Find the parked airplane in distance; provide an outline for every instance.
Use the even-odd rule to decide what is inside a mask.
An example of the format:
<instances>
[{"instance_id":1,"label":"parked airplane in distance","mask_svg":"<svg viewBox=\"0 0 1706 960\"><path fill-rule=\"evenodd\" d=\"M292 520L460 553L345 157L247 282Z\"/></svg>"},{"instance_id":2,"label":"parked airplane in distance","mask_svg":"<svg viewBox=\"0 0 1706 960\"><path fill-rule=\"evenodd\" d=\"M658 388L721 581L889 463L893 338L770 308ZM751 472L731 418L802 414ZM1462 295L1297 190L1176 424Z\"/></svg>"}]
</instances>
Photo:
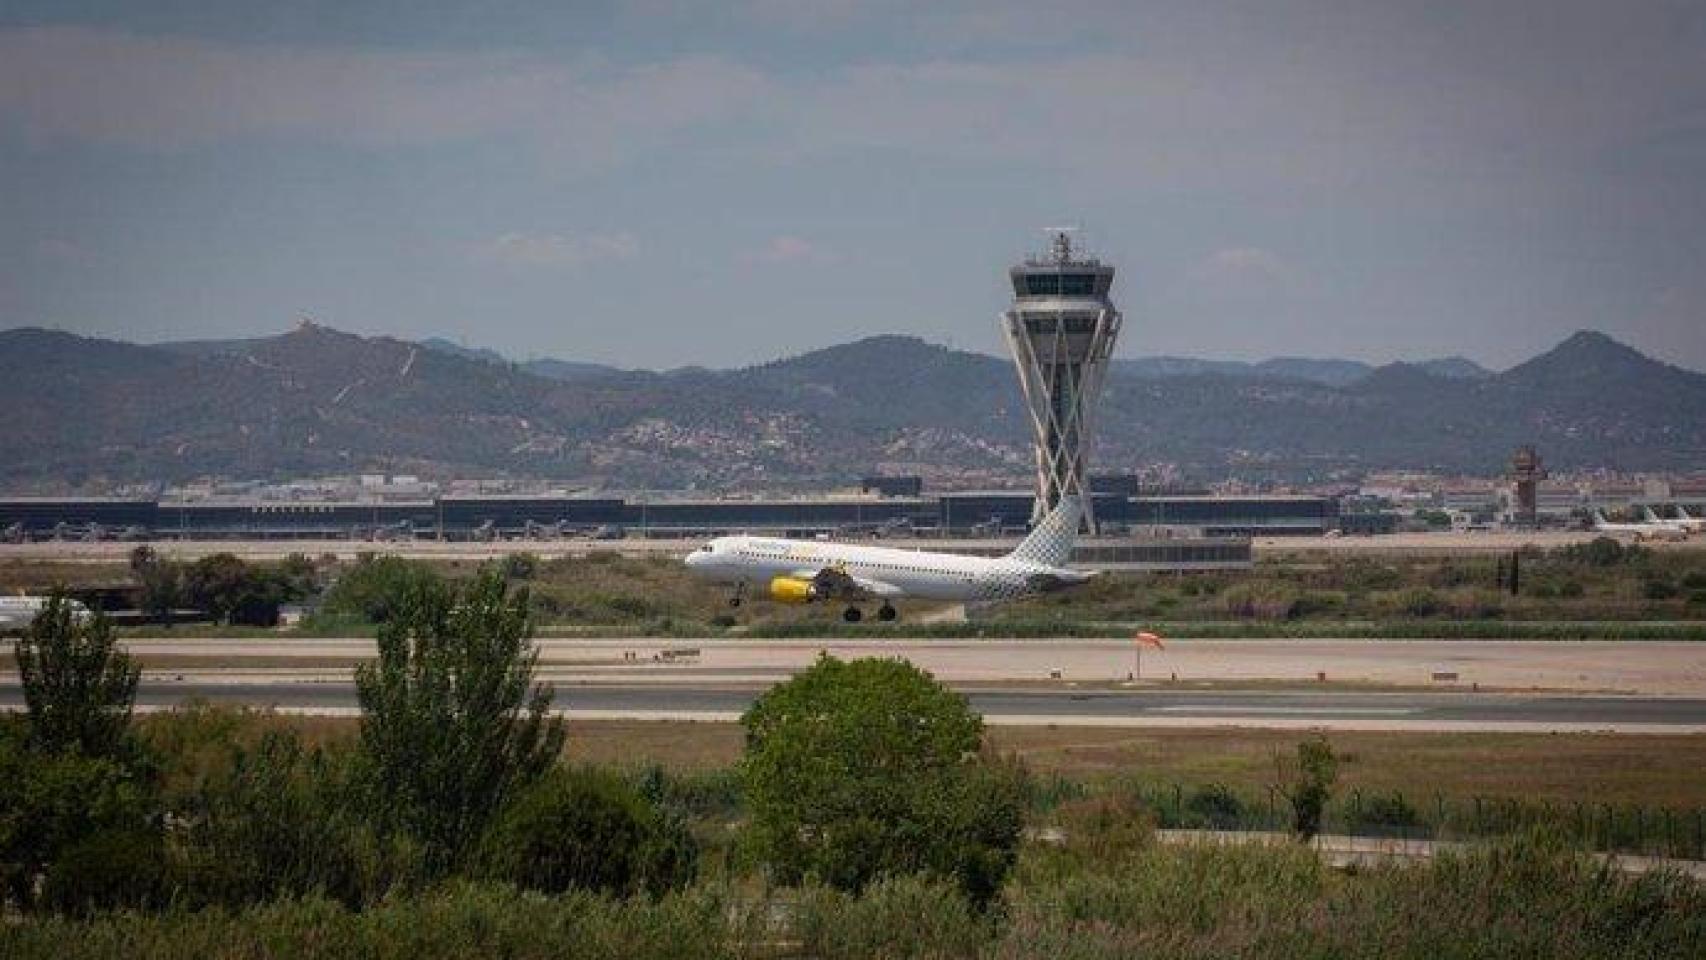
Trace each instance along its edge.
<instances>
[{"instance_id":1,"label":"parked airplane in distance","mask_svg":"<svg viewBox=\"0 0 1706 960\"><path fill-rule=\"evenodd\" d=\"M1697 517L1686 508L1679 504L1676 508L1681 522L1688 526L1690 532L1695 533L1706 532L1706 517Z\"/></svg>"},{"instance_id":2,"label":"parked airplane in distance","mask_svg":"<svg viewBox=\"0 0 1706 960\"><path fill-rule=\"evenodd\" d=\"M46 606L49 598L24 596L0 596L0 630L21 630L29 627ZM66 604L72 611L74 618L80 621L90 616L88 608L81 602L67 599Z\"/></svg>"},{"instance_id":3,"label":"parked airplane in distance","mask_svg":"<svg viewBox=\"0 0 1706 960\"><path fill-rule=\"evenodd\" d=\"M1659 524L1679 530L1686 534L1699 533L1706 529L1706 521L1691 517L1680 505L1675 508L1679 516L1675 518L1660 517L1649 505L1642 508L1644 517L1648 522Z\"/></svg>"},{"instance_id":4,"label":"parked airplane in distance","mask_svg":"<svg viewBox=\"0 0 1706 960\"><path fill-rule=\"evenodd\" d=\"M1688 535L1687 530L1679 526L1664 523L1640 522L1616 522L1608 520L1602 511L1596 510L1593 512L1594 530L1604 533L1632 535L1637 542L1644 540L1685 540Z\"/></svg>"},{"instance_id":5,"label":"parked airplane in distance","mask_svg":"<svg viewBox=\"0 0 1706 960\"><path fill-rule=\"evenodd\" d=\"M1066 568L1082 516L1082 501L1071 495L1063 499L1011 553L991 558L820 541L804 541L737 535L713 539L688 556L686 563L694 574L734 587L733 606L741 604L749 587L764 590L766 598L787 603L846 601L843 620L857 623L864 617L859 602L879 600L878 619L891 622L898 616L892 601L903 598L954 601L993 601L1063 589L1088 581L1094 574Z\"/></svg>"}]
</instances>

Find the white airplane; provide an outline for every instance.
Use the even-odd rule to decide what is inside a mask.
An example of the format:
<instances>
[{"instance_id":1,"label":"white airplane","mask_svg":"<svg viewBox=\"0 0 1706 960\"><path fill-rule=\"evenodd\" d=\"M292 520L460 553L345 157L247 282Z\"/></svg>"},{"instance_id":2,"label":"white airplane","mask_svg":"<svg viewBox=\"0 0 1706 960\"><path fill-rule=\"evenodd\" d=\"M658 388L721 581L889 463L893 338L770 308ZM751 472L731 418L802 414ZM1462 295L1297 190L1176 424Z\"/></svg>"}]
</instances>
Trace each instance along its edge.
<instances>
[{"instance_id":1,"label":"white airplane","mask_svg":"<svg viewBox=\"0 0 1706 960\"><path fill-rule=\"evenodd\" d=\"M1690 518L1681 507L1677 507L1680 518L1660 518L1650 506L1642 506L1643 517L1649 522L1678 530L1685 534L1699 533L1706 528L1706 521Z\"/></svg>"},{"instance_id":2,"label":"white airplane","mask_svg":"<svg viewBox=\"0 0 1706 960\"><path fill-rule=\"evenodd\" d=\"M1648 539L1661 540L1681 540L1687 538L1687 531L1676 526L1646 522L1616 522L1608 520L1601 510L1593 511L1594 531L1611 534L1631 534L1637 542Z\"/></svg>"},{"instance_id":3,"label":"white airplane","mask_svg":"<svg viewBox=\"0 0 1706 960\"><path fill-rule=\"evenodd\" d=\"M24 596L0 596L0 630L21 630L29 627L46 606L49 598ZM71 609L73 618L80 622L91 616L87 606L78 601L68 599L65 604Z\"/></svg>"},{"instance_id":4,"label":"white airplane","mask_svg":"<svg viewBox=\"0 0 1706 960\"><path fill-rule=\"evenodd\" d=\"M688 556L685 563L694 574L736 588L730 605L739 606L748 587L764 588L769 599L792 603L838 600L849 603L842 618L857 623L863 616L857 602L879 600L878 619L891 622L897 615L892 601L902 598L955 601L994 601L1062 589L1088 581L1094 574L1066 568L1082 515L1082 504L1077 496L1062 497L1060 502L1013 551L1002 557L990 558L839 543L747 536L719 537L705 544Z\"/></svg>"},{"instance_id":5,"label":"white airplane","mask_svg":"<svg viewBox=\"0 0 1706 960\"><path fill-rule=\"evenodd\" d=\"M1706 532L1706 518L1694 516L1689 510L1679 504L1676 508L1679 518L1678 522L1683 523L1693 533Z\"/></svg>"}]
</instances>

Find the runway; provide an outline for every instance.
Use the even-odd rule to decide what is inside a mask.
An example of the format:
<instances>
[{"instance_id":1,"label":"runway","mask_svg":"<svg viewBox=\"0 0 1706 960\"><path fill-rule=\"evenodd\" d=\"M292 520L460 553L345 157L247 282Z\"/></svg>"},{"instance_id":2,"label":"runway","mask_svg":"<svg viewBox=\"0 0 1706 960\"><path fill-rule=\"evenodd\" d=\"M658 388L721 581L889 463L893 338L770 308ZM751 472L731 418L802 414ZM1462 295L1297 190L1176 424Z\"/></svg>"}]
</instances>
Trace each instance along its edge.
<instances>
[{"instance_id":1,"label":"runway","mask_svg":"<svg viewBox=\"0 0 1706 960\"><path fill-rule=\"evenodd\" d=\"M1706 699L1410 692L1181 691L1165 690L1004 689L972 686L962 688L973 706L992 724L1057 724L1065 726L1221 726L1487 732L1551 732L1706 733ZM556 706L571 717L733 721L752 703L763 687L703 684L652 685L601 683L557 687ZM140 709L166 709L194 699L269 707L285 712L337 715L357 712L355 689L349 680L255 682L148 679L141 685L137 700ZM23 701L16 677L0 678L0 709L20 709Z\"/></svg>"}]
</instances>

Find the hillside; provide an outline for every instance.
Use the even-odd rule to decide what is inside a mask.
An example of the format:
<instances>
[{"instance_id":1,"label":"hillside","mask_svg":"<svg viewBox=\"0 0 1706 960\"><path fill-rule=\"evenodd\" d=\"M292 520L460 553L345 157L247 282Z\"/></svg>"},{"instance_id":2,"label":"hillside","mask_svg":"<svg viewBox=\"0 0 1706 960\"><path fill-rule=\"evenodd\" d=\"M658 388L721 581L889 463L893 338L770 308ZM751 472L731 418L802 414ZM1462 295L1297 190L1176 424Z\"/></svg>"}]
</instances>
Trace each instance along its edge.
<instances>
[{"instance_id":1,"label":"hillside","mask_svg":"<svg viewBox=\"0 0 1706 960\"><path fill-rule=\"evenodd\" d=\"M470 350L349 334L308 323L277 337L147 347L30 328L0 332L0 398L14 414L0 484L11 490L95 489L123 481L178 481L205 474L263 477L386 469L446 476L532 476L610 486L715 489L808 487L845 483L870 470L919 472L937 482L973 486L1022 479L1029 468L1029 436L1011 363L899 336L880 336L738 370L621 371L610 367L562 379ZM1110 375L1099 429L1098 466L1110 470L1168 461L1195 475L1306 478L1384 466L1495 472L1518 442L1535 442L1553 467L1696 468L1706 465L1706 376L1651 360L1602 334L1581 333L1510 371L1477 374L1458 363L1392 364L1326 384L1318 361L1269 361L1264 369L1180 361L1164 373L1122 362Z\"/></svg>"}]
</instances>

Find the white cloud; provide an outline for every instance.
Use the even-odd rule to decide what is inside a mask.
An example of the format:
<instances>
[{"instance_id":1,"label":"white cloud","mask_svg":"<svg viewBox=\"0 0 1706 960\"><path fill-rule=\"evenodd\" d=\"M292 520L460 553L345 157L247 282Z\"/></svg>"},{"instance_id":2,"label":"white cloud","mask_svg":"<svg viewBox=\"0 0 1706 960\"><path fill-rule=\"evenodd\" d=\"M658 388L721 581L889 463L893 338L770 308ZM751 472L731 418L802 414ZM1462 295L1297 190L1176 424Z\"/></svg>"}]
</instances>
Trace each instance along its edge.
<instances>
[{"instance_id":1,"label":"white cloud","mask_svg":"<svg viewBox=\"0 0 1706 960\"><path fill-rule=\"evenodd\" d=\"M636 238L629 233L569 235L510 232L477 247L475 253L478 258L514 266L531 267L572 267L591 263L632 259L639 254L640 247Z\"/></svg>"},{"instance_id":2,"label":"white cloud","mask_svg":"<svg viewBox=\"0 0 1706 960\"><path fill-rule=\"evenodd\" d=\"M810 241L794 235L778 235L760 248L747 254L744 258L752 262L772 264L811 262L828 262L834 259L833 255Z\"/></svg>"},{"instance_id":3,"label":"white cloud","mask_svg":"<svg viewBox=\"0 0 1706 960\"><path fill-rule=\"evenodd\" d=\"M1292 265L1273 252L1257 247L1229 247L1215 251L1206 257L1193 269L1191 277L1194 282L1209 286L1237 286L1296 287L1300 282L1300 274Z\"/></svg>"}]
</instances>

